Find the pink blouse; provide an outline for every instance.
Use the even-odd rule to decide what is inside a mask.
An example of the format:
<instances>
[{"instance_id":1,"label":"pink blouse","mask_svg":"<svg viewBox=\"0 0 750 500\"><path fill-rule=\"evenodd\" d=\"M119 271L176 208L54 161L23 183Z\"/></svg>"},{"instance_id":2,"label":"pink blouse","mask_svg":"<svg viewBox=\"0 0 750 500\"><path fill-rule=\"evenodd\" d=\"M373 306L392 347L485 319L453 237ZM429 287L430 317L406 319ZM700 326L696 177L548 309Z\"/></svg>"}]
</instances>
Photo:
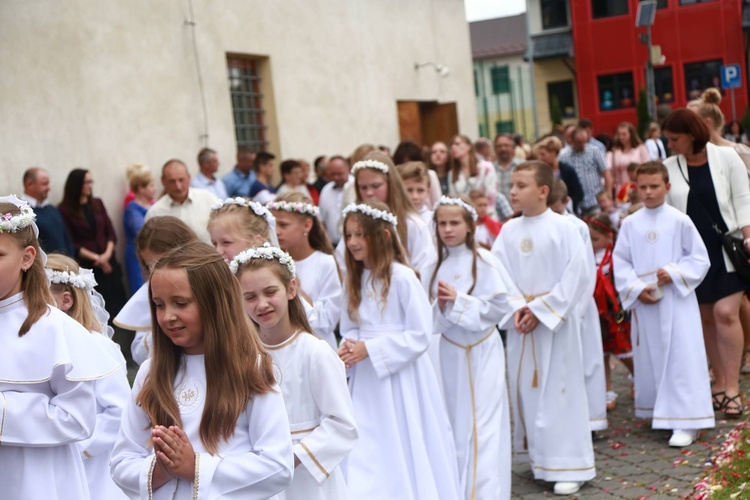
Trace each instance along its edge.
<instances>
[{"instance_id":1,"label":"pink blouse","mask_svg":"<svg viewBox=\"0 0 750 500\"><path fill-rule=\"evenodd\" d=\"M615 192L621 186L629 181L627 168L630 163L642 163L650 161L650 155L645 145L643 144L631 149L626 153L618 149L614 149L606 154L606 163L612 174Z\"/></svg>"}]
</instances>

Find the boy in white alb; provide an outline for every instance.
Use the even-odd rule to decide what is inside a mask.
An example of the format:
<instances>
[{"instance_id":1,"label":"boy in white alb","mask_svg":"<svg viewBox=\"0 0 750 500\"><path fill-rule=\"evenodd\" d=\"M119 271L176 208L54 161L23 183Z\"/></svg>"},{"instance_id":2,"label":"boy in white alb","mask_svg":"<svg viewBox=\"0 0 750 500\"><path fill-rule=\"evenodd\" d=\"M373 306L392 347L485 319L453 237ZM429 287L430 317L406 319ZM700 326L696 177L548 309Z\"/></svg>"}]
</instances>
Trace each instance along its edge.
<instances>
[{"instance_id":1,"label":"boy in white alb","mask_svg":"<svg viewBox=\"0 0 750 500\"><path fill-rule=\"evenodd\" d=\"M419 161L410 161L397 166L405 188L414 207L418 211L420 216L428 225L432 234L434 235L434 213L433 208L429 206L430 184L430 178L428 174L428 170L424 163Z\"/></svg>"},{"instance_id":2,"label":"boy in white alb","mask_svg":"<svg viewBox=\"0 0 750 500\"><path fill-rule=\"evenodd\" d=\"M632 310L631 332L634 360L635 404L636 418L652 418L652 428L673 429L670 446L682 447L691 444L697 436L697 429L714 427L715 423L699 307L694 291L708 272L710 261L704 244L690 217L664 202L670 187L667 169L660 161L643 163L636 171L639 197L646 207L624 219L613 254L616 285L624 308Z\"/></svg>"},{"instance_id":3,"label":"boy in white alb","mask_svg":"<svg viewBox=\"0 0 750 500\"><path fill-rule=\"evenodd\" d=\"M508 298L516 311L507 336L507 358L510 392L515 424L513 442L517 460L529 462L536 479L555 482L554 493L564 495L576 494L584 482L596 476L580 343L580 312L577 306L586 292L590 275L583 249L583 243L576 229L561 216L548 209L546 203L554 178L553 170L546 163L532 161L516 166L512 175L511 202L524 216L507 221L491 250L502 262L520 295Z\"/></svg>"},{"instance_id":4,"label":"boy in white alb","mask_svg":"<svg viewBox=\"0 0 750 500\"><path fill-rule=\"evenodd\" d=\"M586 258L589 272L589 281L584 295L578 305L581 321L581 331L580 333L591 431L601 431L608 427L606 402L606 385L601 326L597 307L594 297L594 292L596 284L596 266L589 228L585 222L569 213L566 208L570 201L567 188L563 180L557 179L550 194L547 202L550 209L564 217L566 221L573 225L581 236L584 246L583 252Z\"/></svg>"}]
</instances>

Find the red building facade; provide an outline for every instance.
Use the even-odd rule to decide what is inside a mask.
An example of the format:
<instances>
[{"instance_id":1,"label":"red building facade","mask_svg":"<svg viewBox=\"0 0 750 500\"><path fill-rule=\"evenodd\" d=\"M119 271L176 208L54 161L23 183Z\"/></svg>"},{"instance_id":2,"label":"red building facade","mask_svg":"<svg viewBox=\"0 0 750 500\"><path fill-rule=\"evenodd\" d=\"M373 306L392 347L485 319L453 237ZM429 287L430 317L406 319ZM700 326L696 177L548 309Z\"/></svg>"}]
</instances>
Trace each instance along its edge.
<instances>
[{"instance_id":1,"label":"red building facade","mask_svg":"<svg viewBox=\"0 0 750 500\"><path fill-rule=\"evenodd\" d=\"M635 28L638 0L570 0L570 11L572 24L579 109L579 116L592 119L596 132L613 133L621 121L637 122L636 105L639 89L646 89L647 46L640 42L640 33L645 32L645 28ZM659 0L652 36L653 44L661 46L661 50L666 59L664 64L655 66L655 81L657 104L667 103L674 109L685 106L689 100L696 98L708 87L720 87L720 67L724 64L740 64L743 86L735 91L735 104L738 120L747 106L747 60L742 22L742 0ZM728 121L732 119L729 91L725 91L721 106Z\"/></svg>"}]
</instances>

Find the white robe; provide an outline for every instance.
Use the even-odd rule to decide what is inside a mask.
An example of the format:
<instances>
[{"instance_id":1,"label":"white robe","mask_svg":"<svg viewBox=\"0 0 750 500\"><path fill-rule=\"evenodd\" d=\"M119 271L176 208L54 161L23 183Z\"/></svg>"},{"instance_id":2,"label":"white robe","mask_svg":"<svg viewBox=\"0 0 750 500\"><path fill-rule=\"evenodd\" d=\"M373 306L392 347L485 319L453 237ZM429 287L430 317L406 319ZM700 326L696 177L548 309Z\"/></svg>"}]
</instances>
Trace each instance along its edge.
<instances>
[{"instance_id":1,"label":"white robe","mask_svg":"<svg viewBox=\"0 0 750 500\"><path fill-rule=\"evenodd\" d=\"M86 500L90 498L81 454L76 443L92 436L96 423L95 381L102 380L120 370L120 365L105 352L85 328L61 311L50 307L23 337L18 335L19 328L29 314L21 292L0 302L0 347L0 497L9 499Z\"/></svg>"},{"instance_id":2,"label":"white robe","mask_svg":"<svg viewBox=\"0 0 750 500\"><path fill-rule=\"evenodd\" d=\"M328 343L332 348L338 349L334 332L340 317L341 295L342 287L336 261L333 255L328 255L319 251L314 251L311 255L304 259L295 262L297 274L301 287L313 302L312 307L316 312L315 321L310 324L316 334Z\"/></svg>"},{"instance_id":3,"label":"white robe","mask_svg":"<svg viewBox=\"0 0 750 500\"><path fill-rule=\"evenodd\" d=\"M578 231L582 238L584 246L583 251L585 255L589 278L589 282L582 298L578 306L581 317L581 344L591 431L601 431L608 427L606 404L606 381L603 352L603 345L600 319L594 295L596 284L596 270L595 259L588 225L578 218L565 212L564 216Z\"/></svg>"},{"instance_id":4,"label":"white robe","mask_svg":"<svg viewBox=\"0 0 750 500\"><path fill-rule=\"evenodd\" d=\"M406 245L401 242L407 252L406 259L408 264L415 269L423 276L432 269L437 261L437 254L434 239L434 230L431 234L429 227L419 215L412 213L407 216L408 234L408 241ZM342 273L342 282L344 279L346 271L345 254L346 250L345 241L343 235L335 250L335 255ZM403 222L399 220L399 224Z\"/></svg>"},{"instance_id":5,"label":"white robe","mask_svg":"<svg viewBox=\"0 0 750 500\"><path fill-rule=\"evenodd\" d=\"M297 332L292 337L280 345L264 345L272 357L277 370L290 424L294 453L302 463L295 469L292 484L278 496L280 500L341 500L349 498L347 487L340 464L356 443L358 434L350 395L348 390L344 365L336 353L322 340L309 333Z\"/></svg>"},{"instance_id":6,"label":"white robe","mask_svg":"<svg viewBox=\"0 0 750 500\"><path fill-rule=\"evenodd\" d=\"M431 308L423 287L412 270L395 262L391 267L391 279L386 304L382 303L380 282L371 283L369 270L364 270L362 278L362 301L358 310L360 320L355 322L346 311L346 293L343 294L341 337L364 341L369 356L349 369L349 385L359 432L359 441L345 461L344 470L352 499L454 500L459 497L457 464L451 428L442 399L436 376L425 353L429 345L432 332Z\"/></svg>"},{"instance_id":7,"label":"white robe","mask_svg":"<svg viewBox=\"0 0 750 500\"><path fill-rule=\"evenodd\" d=\"M128 301L113 320L114 324L123 329L135 332L135 337L131 344L131 354L134 361L140 365L147 359L151 357L152 351L152 337L151 333L152 325L151 314L149 302L149 283L147 280Z\"/></svg>"},{"instance_id":8,"label":"white robe","mask_svg":"<svg viewBox=\"0 0 750 500\"><path fill-rule=\"evenodd\" d=\"M506 268L515 287L523 296L508 297L516 310L526 305L541 323L529 334L520 334L513 326L512 318L508 319L507 353L509 382L514 420L514 450L518 460L530 462L534 478L547 481L586 481L595 478L595 467L579 335L580 315L577 305L583 298L588 284L588 270L582 242L577 230L562 217L548 209L540 216L515 218L505 224L492 250Z\"/></svg>"},{"instance_id":9,"label":"white robe","mask_svg":"<svg viewBox=\"0 0 750 500\"><path fill-rule=\"evenodd\" d=\"M437 297L437 284L439 280L445 281L456 289L458 297L441 311L435 299L433 305L436 332L441 333L440 358L444 392L456 449L462 497L467 499L510 499L511 480L510 418L505 369L505 355L502 342L496 326L510 311L503 276L506 272L497 270L503 265L487 250L479 249L477 261L477 280L471 295L466 294L472 285L472 251L464 245L457 248L450 248L437 273L431 295Z\"/></svg>"},{"instance_id":10,"label":"white robe","mask_svg":"<svg viewBox=\"0 0 750 500\"><path fill-rule=\"evenodd\" d=\"M715 425L709 377L699 307L694 290L702 281L711 265L704 243L688 216L671 206L664 204L654 209L645 208L624 219L613 254L615 281L624 309L632 309L631 330L634 360L635 408L636 418L652 418L652 427L666 429L690 429L711 428ZM662 286L663 298L653 305L645 305L637 299L647 285L657 283L656 273L662 267L671 277L673 283Z\"/></svg>"},{"instance_id":11,"label":"white robe","mask_svg":"<svg viewBox=\"0 0 750 500\"><path fill-rule=\"evenodd\" d=\"M182 427L193 447L200 455L197 479L199 483L197 499L256 500L274 498L292 482L293 456L288 420L281 393L277 386L274 391L254 396L238 419L233 434L228 441L221 440L217 455L207 453L199 435L199 427L205 405L206 377L203 355L186 355L176 377L175 392L179 405ZM132 499L193 499L194 484L183 479L173 478L150 494L149 490L150 476L155 458L153 447L149 443L152 425L136 401L150 368L152 360L148 359L141 367L136 378L111 459L111 471L113 479Z\"/></svg>"},{"instance_id":12,"label":"white robe","mask_svg":"<svg viewBox=\"0 0 750 500\"><path fill-rule=\"evenodd\" d=\"M90 438L77 443L79 451L82 455L83 462L90 493L92 499L105 499L109 500L126 499L127 497L111 478L109 466L110 458L119 429L122 414L127 405L131 390L127 377L126 361L123 356L119 345L99 332L91 332L92 337L111 358L120 365L121 369L110 375L94 382L97 406L96 421L94 432Z\"/></svg>"}]
</instances>

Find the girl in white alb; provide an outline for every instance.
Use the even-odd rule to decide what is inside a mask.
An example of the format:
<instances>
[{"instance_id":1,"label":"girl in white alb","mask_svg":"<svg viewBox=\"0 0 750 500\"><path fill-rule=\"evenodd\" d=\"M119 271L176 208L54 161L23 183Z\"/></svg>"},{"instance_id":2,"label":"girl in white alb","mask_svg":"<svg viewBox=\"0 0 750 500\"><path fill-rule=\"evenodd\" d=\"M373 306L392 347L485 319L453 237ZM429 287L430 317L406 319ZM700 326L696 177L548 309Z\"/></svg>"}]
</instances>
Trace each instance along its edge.
<instances>
[{"instance_id":1,"label":"girl in white alb","mask_svg":"<svg viewBox=\"0 0 750 500\"><path fill-rule=\"evenodd\" d=\"M271 358L260 345L254 328L245 314L239 285L220 255L206 243L194 241L174 249L157 262L150 279L151 312L155 319L153 355L139 370L111 459L111 473L115 481L131 498L152 499L270 499L288 487L292 478L293 459L288 421L283 399L274 377Z\"/></svg>"},{"instance_id":2,"label":"girl in white alb","mask_svg":"<svg viewBox=\"0 0 750 500\"><path fill-rule=\"evenodd\" d=\"M444 392L456 449L462 497L468 499L510 499L511 458L509 405L506 386L504 349L496 326L511 310L507 299L504 267L488 250L477 248L474 235L477 214L473 207L462 200L443 196L435 207L438 242L438 264L429 279L435 322L435 331L442 334L440 346L440 361Z\"/></svg>"},{"instance_id":3,"label":"girl in white alb","mask_svg":"<svg viewBox=\"0 0 750 500\"><path fill-rule=\"evenodd\" d=\"M280 248L291 255L296 265L298 292L312 307L316 313L315 321L310 323L314 332L335 349L337 344L334 332L340 319L341 284L340 275L336 261L333 255L334 251L324 227L318 217L319 209L311 203L310 199L298 193L289 193L278 197L267 205L277 220L276 231Z\"/></svg>"},{"instance_id":4,"label":"girl in white alb","mask_svg":"<svg viewBox=\"0 0 750 500\"><path fill-rule=\"evenodd\" d=\"M343 364L334 351L322 340L312 334L297 292L295 265L290 255L267 244L263 248L250 249L239 254L229 265L239 280L248 314L256 325L265 348L272 358L277 369L289 419L294 446L295 466L294 479L288 489L279 496L282 500L336 500L349 498L346 483L339 465L355 445L358 437Z\"/></svg>"},{"instance_id":5,"label":"girl in white alb","mask_svg":"<svg viewBox=\"0 0 750 500\"><path fill-rule=\"evenodd\" d=\"M146 221L138 235L136 242L137 253L140 264L146 274L150 274L151 270L159 259L172 248L198 239L194 231L178 218L171 216L159 216ZM152 355L152 322L149 295L149 283L147 282L137 290L113 320L114 324L121 328L136 333L131 345L131 352L133 360L140 365Z\"/></svg>"},{"instance_id":6,"label":"girl in white alb","mask_svg":"<svg viewBox=\"0 0 750 500\"><path fill-rule=\"evenodd\" d=\"M67 256L53 253L49 255L45 270L50 283L50 289L59 309L67 314L91 332L93 339L120 365L121 369L110 375L95 381L95 392L97 404L96 423L93 436L77 444L82 456L90 494L93 499L123 499L127 498L111 478L109 471L109 460L119 429L122 412L126 406L130 393L126 363L119 346L103 333L106 325L102 325L96 316L90 298L96 284L92 270L80 268L76 262Z\"/></svg>"},{"instance_id":7,"label":"girl in white alb","mask_svg":"<svg viewBox=\"0 0 750 500\"><path fill-rule=\"evenodd\" d=\"M0 480L0 497L9 499L86 500L90 498L80 450L77 443L92 436L96 423L96 407L95 382L121 370L120 365L107 354L84 327L50 304L55 304L50 293L44 267L46 258L38 243L34 212L29 205L14 196L0 197L0 321L4 327L0 331Z\"/></svg>"},{"instance_id":8,"label":"girl in white alb","mask_svg":"<svg viewBox=\"0 0 750 500\"><path fill-rule=\"evenodd\" d=\"M342 342L338 352L349 371L349 385L359 432L359 441L345 462L345 473L352 499L417 499L454 500L459 497L457 462L451 429L436 375L425 352L430 344L433 328L429 300L415 271L406 265L396 226L396 218L383 203L371 202L367 204L351 204L344 211L347 276L344 297L346 310L341 319Z\"/></svg>"},{"instance_id":9,"label":"girl in white alb","mask_svg":"<svg viewBox=\"0 0 750 500\"><path fill-rule=\"evenodd\" d=\"M433 236L427 223L422 219L410 200L400 176L389 156L381 151L374 151L367 154L362 161L355 163L352 167L351 173L354 178L357 203L376 201L386 204L389 211L397 217L399 224L397 231L404 251L406 263L422 274L426 273L436 261L436 254ZM336 257L342 271L346 271L345 260L345 243L342 237L336 249Z\"/></svg>"}]
</instances>

